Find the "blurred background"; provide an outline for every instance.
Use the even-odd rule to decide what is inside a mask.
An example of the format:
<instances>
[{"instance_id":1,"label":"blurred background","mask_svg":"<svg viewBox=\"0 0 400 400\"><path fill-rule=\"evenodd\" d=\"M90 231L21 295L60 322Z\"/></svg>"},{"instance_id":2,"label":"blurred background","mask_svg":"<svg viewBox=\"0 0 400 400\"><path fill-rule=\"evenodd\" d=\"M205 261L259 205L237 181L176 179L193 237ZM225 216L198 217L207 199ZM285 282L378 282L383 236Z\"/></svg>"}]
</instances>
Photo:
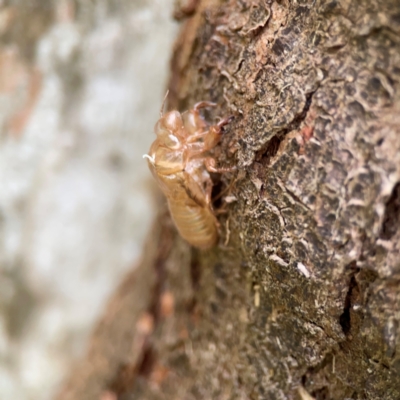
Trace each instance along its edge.
<instances>
[{"instance_id":1,"label":"blurred background","mask_svg":"<svg viewBox=\"0 0 400 400\"><path fill-rule=\"evenodd\" d=\"M152 181L142 156L148 150L166 86L169 59L177 27L172 18L173 0L24 0L0 1L0 399L50 399L73 361L83 354L89 335L107 300L127 271L134 267L139 258L142 244L153 218Z\"/></svg>"}]
</instances>

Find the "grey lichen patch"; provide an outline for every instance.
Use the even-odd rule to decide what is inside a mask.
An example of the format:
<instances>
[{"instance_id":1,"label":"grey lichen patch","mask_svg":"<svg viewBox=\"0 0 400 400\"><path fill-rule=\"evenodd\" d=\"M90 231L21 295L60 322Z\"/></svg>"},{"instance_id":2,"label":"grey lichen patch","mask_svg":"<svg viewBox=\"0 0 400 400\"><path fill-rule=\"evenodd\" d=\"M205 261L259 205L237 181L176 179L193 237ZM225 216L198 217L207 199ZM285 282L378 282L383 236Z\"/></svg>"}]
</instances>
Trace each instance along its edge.
<instances>
[{"instance_id":1,"label":"grey lichen patch","mask_svg":"<svg viewBox=\"0 0 400 400\"><path fill-rule=\"evenodd\" d=\"M8 335L14 340L19 340L21 337L29 334L29 325L34 314L35 309L40 303L40 299L38 295L34 293L24 280L20 270L17 269L8 274L3 272L2 277L2 296L1 294L2 312L5 317L5 327Z\"/></svg>"},{"instance_id":2,"label":"grey lichen patch","mask_svg":"<svg viewBox=\"0 0 400 400\"><path fill-rule=\"evenodd\" d=\"M49 0L35 0L24 4L18 1L9 1L2 11L3 21L1 43L3 46L16 45L18 49L28 64L34 61L37 41L41 38L42 34L50 27L54 20L55 10L54 3Z\"/></svg>"}]
</instances>

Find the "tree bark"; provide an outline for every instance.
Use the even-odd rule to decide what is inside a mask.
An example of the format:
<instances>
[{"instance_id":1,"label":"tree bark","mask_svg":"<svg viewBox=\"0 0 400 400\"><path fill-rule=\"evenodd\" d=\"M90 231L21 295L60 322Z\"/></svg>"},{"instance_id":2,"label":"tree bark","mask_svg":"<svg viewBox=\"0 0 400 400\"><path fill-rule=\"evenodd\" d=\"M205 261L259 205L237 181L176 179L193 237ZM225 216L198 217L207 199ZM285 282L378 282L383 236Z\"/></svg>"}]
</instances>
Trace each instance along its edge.
<instances>
[{"instance_id":1,"label":"tree bark","mask_svg":"<svg viewBox=\"0 0 400 400\"><path fill-rule=\"evenodd\" d=\"M229 186L229 193L218 206L228 211L219 217L221 233L219 246L208 252L194 250L180 239L164 209L148 239L143 261L116 293L94 335L86 358L76 367L58 399L340 399L400 399L400 115L400 4L398 0L332 1L232 1L201 0L183 25L172 60L169 108L183 111L202 99L219 104L208 117L236 116L227 128L217 155L220 165L238 165L238 172L224 175L215 186L215 194Z\"/></svg>"}]
</instances>

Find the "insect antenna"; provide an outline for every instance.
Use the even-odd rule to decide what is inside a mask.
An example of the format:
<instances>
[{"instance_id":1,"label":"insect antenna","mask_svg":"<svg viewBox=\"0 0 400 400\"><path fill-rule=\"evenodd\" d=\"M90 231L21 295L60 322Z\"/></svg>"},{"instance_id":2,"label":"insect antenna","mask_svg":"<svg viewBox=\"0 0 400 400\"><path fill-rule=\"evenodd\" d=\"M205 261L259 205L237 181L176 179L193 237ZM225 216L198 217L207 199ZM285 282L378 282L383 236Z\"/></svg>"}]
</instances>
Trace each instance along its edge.
<instances>
[{"instance_id":1,"label":"insect antenna","mask_svg":"<svg viewBox=\"0 0 400 400\"><path fill-rule=\"evenodd\" d=\"M164 97L160 111L160 119L163 116L164 108L167 97L169 93L169 91L168 89Z\"/></svg>"},{"instance_id":2,"label":"insect antenna","mask_svg":"<svg viewBox=\"0 0 400 400\"><path fill-rule=\"evenodd\" d=\"M213 201L214 202L218 200L224 196L225 194L230 192L233 186L238 180L239 179L237 175L237 177L231 181L229 185L222 190L212 199Z\"/></svg>"}]
</instances>

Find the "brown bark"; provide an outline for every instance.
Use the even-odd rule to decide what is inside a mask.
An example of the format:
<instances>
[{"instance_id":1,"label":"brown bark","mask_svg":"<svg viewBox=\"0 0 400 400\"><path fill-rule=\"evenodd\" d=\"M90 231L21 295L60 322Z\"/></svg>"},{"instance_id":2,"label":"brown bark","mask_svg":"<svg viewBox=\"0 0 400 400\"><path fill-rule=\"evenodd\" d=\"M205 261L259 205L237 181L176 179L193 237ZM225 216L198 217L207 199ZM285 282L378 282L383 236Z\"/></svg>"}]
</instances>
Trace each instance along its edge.
<instances>
[{"instance_id":1,"label":"brown bark","mask_svg":"<svg viewBox=\"0 0 400 400\"><path fill-rule=\"evenodd\" d=\"M128 399L400 399L400 228L400 91L400 4L398 0L376 1L232 1L202 0L182 28L172 62L170 107L183 110L203 99L220 104L211 116L236 115L224 136L217 160L222 164L237 164L240 172L223 176L215 192L233 182L226 214L220 217L222 234L219 247L208 253L190 249L176 234L167 215L163 212L148 240L144 261L116 294L93 338L88 356L74 371L59 399L109 398Z\"/></svg>"}]
</instances>

